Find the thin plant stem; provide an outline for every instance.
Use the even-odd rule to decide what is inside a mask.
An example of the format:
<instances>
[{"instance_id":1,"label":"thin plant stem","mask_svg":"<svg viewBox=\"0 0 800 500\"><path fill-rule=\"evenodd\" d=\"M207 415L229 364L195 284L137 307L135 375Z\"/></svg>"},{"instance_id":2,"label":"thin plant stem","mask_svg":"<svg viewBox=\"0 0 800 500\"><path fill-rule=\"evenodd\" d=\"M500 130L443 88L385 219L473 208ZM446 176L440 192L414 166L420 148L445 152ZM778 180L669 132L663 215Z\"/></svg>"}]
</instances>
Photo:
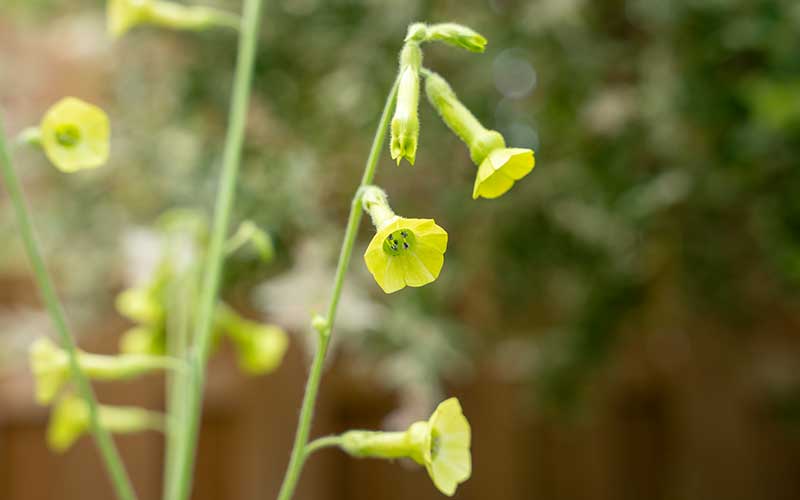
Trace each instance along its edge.
<instances>
[{"instance_id":1,"label":"thin plant stem","mask_svg":"<svg viewBox=\"0 0 800 500\"><path fill-rule=\"evenodd\" d=\"M3 130L2 118L0 115L0 171L14 209L19 229L40 293L63 346L67 350L72 379L76 382L79 392L87 404L89 412L89 425L114 487L117 497L121 500L133 500L137 498L119 454L109 432L100 424L98 404L94 392L88 379L80 368L76 344L69 330L62 307L47 269L34 231L29 211L19 179L12 165Z\"/></svg>"},{"instance_id":2,"label":"thin plant stem","mask_svg":"<svg viewBox=\"0 0 800 500\"><path fill-rule=\"evenodd\" d=\"M198 266L195 264L173 278L169 286L170 308L171 313L168 317L167 334L167 348L169 355L185 362L189 338L191 305L195 303L195 292L197 288ZM168 374L166 395L170 429L166 437L166 445L164 465L164 488L163 495L165 499L168 493L167 489L175 476L175 469L177 462L176 455L183 427L184 416L187 372L185 371ZM180 264L173 259L170 264L174 268Z\"/></svg>"},{"instance_id":3,"label":"thin plant stem","mask_svg":"<svg viewBox=\"0 0 800 500\"><path fill-rule=\"evenodd\" d=\"M225 254L224 245L228 233L230 217L234 200L243 142L256 49L261 5L261 0L245 0L243 12L228 129L225 142L221 178L217 194L210 244L206 258L193 346L189 356L191 366L185 398L185 418L176 454L175 477L168 498L172 500L186 500L190 495L201 415L206 363L212 342L213 316L218 297L221 273Z\"/></svg>"},{"instance_id":4,"label":"thin plant stem","mask_svg":"<svg viewBox=\"0 0 800 500\"><path fill-rule=\"evenodd\" d=\"M360 185L352 199L349 217L338 261L332 293L326 317L326 326L318 331L318 340L305 390L295 439L288 467L277 500L289 500L293 494L307 454L306 450L314 408L319 388L325 357L327 352L345 277L350 260L358 229L363 213L361 199L363 187L371 184L375 174L380 154L385 142L392 111L396 98L398 84L396 80L387 98L372 144Z\"/></svg>"},{"instance_id":5,"label":"thin plant stem","mask_svg":"<svg viewBox=\"0 0 800 500\"><path fill-rule=\"evenodd\" d=\"M306 445L305 450L305 456L306 458L316 451L328 447L333 447L341 445L342 440L341 436L336 435L332 435L315 439Z\"/></svg>"}]
</instances>

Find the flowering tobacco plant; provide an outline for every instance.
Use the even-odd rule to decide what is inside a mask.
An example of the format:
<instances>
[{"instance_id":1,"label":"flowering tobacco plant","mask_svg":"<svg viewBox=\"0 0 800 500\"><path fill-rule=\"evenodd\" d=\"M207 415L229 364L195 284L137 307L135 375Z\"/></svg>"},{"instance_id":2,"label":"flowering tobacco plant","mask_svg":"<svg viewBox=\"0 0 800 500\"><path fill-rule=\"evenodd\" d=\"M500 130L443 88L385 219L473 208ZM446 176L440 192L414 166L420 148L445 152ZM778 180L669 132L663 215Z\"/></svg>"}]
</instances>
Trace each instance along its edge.
<instances>
[{"instance_id":1,"label":"flowering tobacco plant","mask_svg":"<svg viewBox=\"0 0 800 500\"><path fill-rule=\"evenodd\" d=\"M0 138L0 165L39 288L60 337L61 347L45 337L31 343L30 363L36 382L36 401L53 406L47 440L54 451L64 451L84 434L93 434L120 500L137 498L110 434L149 431L167 432L164 497L170 500L186 500L190 495L207 360L222 337L233 343L242 372L260 376L279 368L289 341L282 328L246 319L219 299L220 276L226 256L250 244L266 262L274 253L268 235L246 220L233 235L229 235L254 60L261 0L245 0L241 16L205 7L181 5L161 0L109 0L107 6L108 33L116 39L139 24L184 30L233 28L239 31L239 50L217 202L211 225L202 215L190 210L171 211L156 223L162 244L160 261L148 279L129 288L117 296L116 309L135 324L120 339L120 354L114 356L91 354L77 349L36 241L27 207L2 134ZM508 148L501 134L485 128L461 102L444 78L423 66L423 47L430 42L440 42L473 52L483 52L487 39L469 28L452 23L432 24L414 23L409 28L399 58L398 76L388 95L360 184L353 198L327 312L313 317L310 324L318 339L305 392L292 453L278 499L291 499L303 466L313 451L335 446L352 456L390 459L407 458L424 467L438 490L450 497L471 474L471 428L456 397L442 402L427 421L415 422L405 432L350 431L309 441L313 413L344 281L363 213L367 211L377 232L364 251L364 262L380 288L387 294L432 283L442 272L449 234L432 219L400 217L391 209L386 192L372 183L388 132L391 136L389 148L392 159L415 164L420 126L418 110L422 79L427 98L447 126L466 144L478 169L472 197L495 198L504 194L535 167L532 149ZM102 166L109 158L110 121L100 108L68 96L48 110L38 127L25 129L17 143L40 146L54 167L66 173ZM123 380L163 370L167 373L167 415L138 408L99 405L89 380Z\"/></svg>"}]
</instances>

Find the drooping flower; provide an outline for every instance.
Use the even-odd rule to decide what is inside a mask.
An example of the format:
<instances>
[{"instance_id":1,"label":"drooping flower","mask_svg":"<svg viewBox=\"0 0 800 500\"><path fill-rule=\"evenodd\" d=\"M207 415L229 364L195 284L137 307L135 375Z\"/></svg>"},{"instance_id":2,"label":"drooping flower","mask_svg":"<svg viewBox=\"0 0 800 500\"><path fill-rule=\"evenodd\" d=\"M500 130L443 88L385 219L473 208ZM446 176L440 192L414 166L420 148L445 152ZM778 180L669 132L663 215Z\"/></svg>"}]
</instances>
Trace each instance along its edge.
<instances>
[{"instance_id":1,"label":"drooping flower","mask_svg":"<svg viewBox=\"0 0 800 500\"><path fill-rule=\"evenodd\" d=\"M224 304L220 304L217 309L215 322L227 334L234 344L237 352L237 358L240 369L246 373L253 375L262 375L274 371L281 363L288 347L288 336L284 330L274 325L264 324L249 320L240 316L232 309Z\"/></svg>"},{"instance_id":2,"label":"drooping flower","mask_svg":"<svg viewBox=\"0 0 800 500\"><path fill-rule=\"evenodd\" d=\"M487 44L487 39L470 28L456 23L442 23L430 25L426 25L423 23L414 23L409 27L406 40L413 40L418 42L439 41L474 52L479 53L483 53Z\"/></svg>"},{"instance_id":3,"label":"drooping flower","mask_svg":"<svg viewBox=\"0 0 800 500\"><path fill-rule=\"evenodd\" d=\"M407 41L400 54L399 80L397 94L397 98L394 115L391 122L391 135L390 150L392 158L396 160L399 166L402 159L406 159L410 164L414 164L418 141L419 131L418 107L420 90L419 75L422 59L422 52L418 44L413 41Z\"/></svg>"},{"instance_id":4,"label":"drooping flower","mask_svg":"<svg viewBox=\"0 0 800 500\"><path fill-rule=\"evenodd\" d=\"M67 450L81 437L88 432L90 425L90 417L88 404L81 398L71 394L60 399L51 412L47 435L48 444L52 450L61 453ZM112 433L121 434L127 434L151 430L165 432L165 419L162 414L135 407L121 407L100 405L98 416L100 425Z\"/></svg>"},{"instance_id":5,"label":"drooping flower","mask_svg":"<svg viewBox=\"0 0 800 500\"><path fill-rule=\"evenodd\" d=\"M178 362L169 358L157 356L134 354L125 354L114 356L100 355L78 351L78 363L85 376L95 380L124 380L155 371L165 369L178 369ZM69 359L67 352L54 344L50 339L42 337L31 344L29 355L30 366L36 382L36 400L41 404L49 404L71 378Z\"/></svg>"},{"instance_id":6,"label":"drooping flower","mask_svg":"<svg viewBox=\"0 0 800 500\"><path fill-rule=\"evenodd\" d=\"M510 190L514 183L529 174L535 166L534 152L530 149L508 148L502 135L498 132L486 129L459 100L447 82L440 76L432 72L426 72L426 93L430 102L448 126L469 148L472 160L479 167L473 189L473 200L479 197L496 198Z\"/></svg>"},{"instance_id":7,"label":"drooping flower","mask_svg":"<svg viewBox=\"0 0 800 500\"><path fill-rule=\"evenodd\" d=\"M39 126L39 142L49 160L61 171L69 173L84 169L98 168L107 161L109 154L110 129L108 117L102 109L73 97L68 97L59 101L46 112Z\"/></svg>"},{"instance_id":8,"label":"drooping flower","mask_svg":"<svg viewBox=\"0 0 800 500\"><path fill-rule=\"evenodd\" d=\"M344 450L355 457L396 458L406 457L425 467L435 486L445 495L452 496L459 485L471 477L471 429L457 398L450 398L440 404L428 420L415 422L404 432L349 431L340 436L335 442Z\"/></svg>"},{"instance_id":9,"label":"drooping flower","mask_svg":"<svg viewBox=\"0 0 800 500\"><path fill-rule=\"evenodd\" d=\"M410 219L397 216L390 208L385 193L375 186L369 186L363 190L362 201L363 207L370 215L377 230L364 255L365 263L376 281L387 294L400 290L406 286L419 287L430 283L437 279L443 265L448 239L447 232L435 223L434 219Z\"/></svg>"},{"instance_id":10,"label":"drooping flower","mask_svg":"<svg viewBox=\"0 0 800 500\"><path fill-rule=\"evenodd\" d=\"M204 6L187 6L175 2L159 0L108 0L107 7L107 27L110 34L115 38L120 37L137 25L148 24L174 29L185 30L201 30L217 26L238 29L240 22L239 17L231 13Z\"/></svg>"}]
</instances>

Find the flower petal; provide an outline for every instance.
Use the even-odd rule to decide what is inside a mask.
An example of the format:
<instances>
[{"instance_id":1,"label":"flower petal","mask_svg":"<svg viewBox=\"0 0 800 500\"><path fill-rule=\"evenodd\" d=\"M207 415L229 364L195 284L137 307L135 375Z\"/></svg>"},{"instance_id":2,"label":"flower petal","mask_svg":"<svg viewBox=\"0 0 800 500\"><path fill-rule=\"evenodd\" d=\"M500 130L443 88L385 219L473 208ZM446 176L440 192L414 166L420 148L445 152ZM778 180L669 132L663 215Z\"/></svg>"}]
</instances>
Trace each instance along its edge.
<instances>
[{"instance_id":1,"label":"flower petal","mask_svg":"<svg viewBox=\"0 0 800 500\"><path fill-rule=\"evenodd\" d=\"M500 170L509 177L515 180L519 180L531 172L535 164L534 154L532 150L528 149L514 148L506 148L491 152L489 156L489 160L496 170Z\"/></svg>"},{"instance_id":2,"label":"flower petal","mask_svg":"<svg viewBox=\"0 0 800 500\"><path fill-rule=\"evenodd\" d=\"M473 199L480 197L491 199L497 198L507 192L514 185L514 180L507 176L501 171L493 171L493 173L487 176L482 180L480 176L476 179L473 192ZM488 160L483 163L488 163Z\"/></svg>"}]
</instances>

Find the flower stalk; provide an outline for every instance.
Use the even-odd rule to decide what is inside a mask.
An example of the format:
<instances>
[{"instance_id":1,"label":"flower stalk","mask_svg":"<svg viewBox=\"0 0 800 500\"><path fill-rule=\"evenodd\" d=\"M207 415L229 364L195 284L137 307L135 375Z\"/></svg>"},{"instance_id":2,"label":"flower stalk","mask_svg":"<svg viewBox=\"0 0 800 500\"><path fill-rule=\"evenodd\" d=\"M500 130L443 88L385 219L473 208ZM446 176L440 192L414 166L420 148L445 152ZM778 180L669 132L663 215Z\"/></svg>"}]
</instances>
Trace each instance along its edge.
<instances>
[{"instance_id":1,"label":"flower stalk","mask_svg":"<svg viewBox=\"0 0 800 500\"><path fill-rule=\"evenodd\" d=\"M217 194L210 242L205 262L203 278L199 301L198 320L194 334L194 343L189 354L191 366L185 398L185 429L181 435L176 454L175 474L172 486L168 487L170 500L185 500L190 496L199 427L202 410L202 397L205 380L205 368L212 342L214 317L225 253L225 244L230 224L230 216L234 201L244 135L256 49L261 6L261 0L245 0L243 11L229 122L224 149L221 178Z\"/></svg>"},{"instance_id":2,"label":"flower stalk","mask_svg":"<svg viewBox=\"0 0 800 500\"><path fill-rule=\"evenodd\" d=\"M320 383L324 361L327 352L340 298L345 276L351 257L359 224L363 215L362 198L364 188L372 183L389 126L391 112L396 100L399 78L397 79L389 93L373 140L360 185L352 199L349 217L337 265L332 293L326 317L315 317L312 325L317 334L318 341L305 389L298 425L289 464L278 495L278 500L288 500L292 497L301 471L308 453L307 448L311 423Z\"/></svg>"},{"instance_id":3,"label":"flower stalk","mask_svg":"<svg viewBox=\"0 0 800 500\"><path fill-rule=\"evenodd\" d=\"M88 379L80 368L76 344L66 322L62 307L47 269L37 240L35 236L33 226L20 181L12 165L6 144L2 116L0 116L0 172L13 207L25 249L30 261L36 282L47 310L63 345L68 354L69 365L72 376L76 382L80 394L86 402L88 411L88 426L94 437L102 458L110 477L117 497L121 500L135 500L137 497L110 433L100 423L98 405L92 388Z\"/></svg>"}]
</instances>

